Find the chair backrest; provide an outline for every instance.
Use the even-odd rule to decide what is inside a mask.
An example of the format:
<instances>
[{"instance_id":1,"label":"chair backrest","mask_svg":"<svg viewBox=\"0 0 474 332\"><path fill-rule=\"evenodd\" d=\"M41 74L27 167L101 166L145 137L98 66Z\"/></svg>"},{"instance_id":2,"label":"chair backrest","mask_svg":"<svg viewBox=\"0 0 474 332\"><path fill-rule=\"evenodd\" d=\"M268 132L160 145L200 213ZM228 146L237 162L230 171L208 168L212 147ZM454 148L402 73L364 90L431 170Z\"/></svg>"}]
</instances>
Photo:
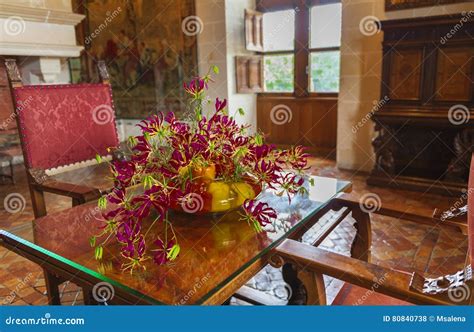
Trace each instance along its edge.
<instances>
[{"instance_id":1,"label":"chair backrest","mask_svg":"<svg viewBox=\"0 0 474 332\"><path fill-rule=\"evenodd\" d=\"M474 268L474 154L473 152L471 160L469 177L468 190L468 233L469 247L470 263Z\"/></svg>"},{"instance_id":2,"label":"chair backrest","mask_svg":"<svg viewBox=\"0 0 474 332\"><path fill-rule=\"evenodd\" d=\"M93 159L97 154L104 156L108 154L108 147L117 147L119 143L115 121L115 114L112 93L104 63L99 63L99 72L103 83L93 84L68 84L23 86L14 60L7 59L6 65L12 90L19 132L26 166L32 168L49 169L68 165Z\"/></svg>"}]
</instances>

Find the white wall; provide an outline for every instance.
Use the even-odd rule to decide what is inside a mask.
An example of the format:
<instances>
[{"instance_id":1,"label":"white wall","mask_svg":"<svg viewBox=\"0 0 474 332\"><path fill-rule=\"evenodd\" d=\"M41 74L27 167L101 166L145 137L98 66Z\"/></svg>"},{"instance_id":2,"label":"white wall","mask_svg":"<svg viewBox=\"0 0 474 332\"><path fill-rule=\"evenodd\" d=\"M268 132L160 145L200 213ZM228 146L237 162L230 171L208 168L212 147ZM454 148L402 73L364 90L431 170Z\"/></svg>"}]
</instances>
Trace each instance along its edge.
<instances>
[{"instance_id":1,"label":"white wall","mask_svg":"<svg viewBox=\"0 0 474 332\"><path fill-rule=\"evenodd\" d=\"M380 20L440 15L458 13L465 11L474 10L474 5L470 3L463 3L450 5L420 8L408 10L385 12L383 0L342 0L342 25L340 90L338 108L337 164L340 168L364 171L370 171L374 163L374 156L371 142L373 135L373 123L369 121L353 132L353 127L373 110L376 103L380 101L380 93L382 54L381 44L383 36L382 31L370 36L363 35L359 26L364 18L371 15L376 17Z\"/></svg>"},{"instance_id":2,"label":"white wall","mask_svg":"<svg viewBox=\"0 0 474 332\"><path fill-rule=\"evenodd\" d=\"M210 84L208 96L212 102L210 107L214 107L214 102L216 97L228 99L227 54L226 23L226 11L225 13L226 4L226 0L198 0L196 3L196 16L203 22L201 31L198 35L198 63L200 75L205 75L211 66L215 65L219 67L220 71L219 75L213 75L215 81Z\"/></svg>"},{"instance_id":3,"label":"white wall","mask_svg":"<svg viewBox=\"0 0 474 332\"><path fill-rule=\"evenodd\" d=\"M236 119L238 123L248 123L252 125L252 132L256 127L256 94L239 94L236 92L235 73L235 55L248 55L253 53L245 50L244 35L244 9L248 8L251 9L255 8L255 0L200 0L196 2L196 15L203 21L203 27L202 31L198 36L198 49L199 69L200 75L204 75L212 65L217 65L220 69L219 75L214 75L216 81L210 85L209 96L212 102L210 107L214 107L214 101L216 97L227 99L229 114L234 115L239 108L243 108L245 112L244 116L236 115Z\"/></svg>"},{"instance_id":4,"label":"white wall","mask_svg":"<svg viewBox=\"0 0 474 332\"><path fill-rule=\"evenodd\" d=\"M236 121L240 124L251 124L250 132L255 132L256 128L257 115L256 100L256 94L240 94L236 92L235 56L240 55L252 55L253 53L246 50L245 47L244 20L244 9L255 9L255 0L227 0L226 5L227 58L227 65L229 114L233 115L236 114ZM245 115L241 116L236 112L240 108L244 109Z\"/></svg>"}]
</instances>

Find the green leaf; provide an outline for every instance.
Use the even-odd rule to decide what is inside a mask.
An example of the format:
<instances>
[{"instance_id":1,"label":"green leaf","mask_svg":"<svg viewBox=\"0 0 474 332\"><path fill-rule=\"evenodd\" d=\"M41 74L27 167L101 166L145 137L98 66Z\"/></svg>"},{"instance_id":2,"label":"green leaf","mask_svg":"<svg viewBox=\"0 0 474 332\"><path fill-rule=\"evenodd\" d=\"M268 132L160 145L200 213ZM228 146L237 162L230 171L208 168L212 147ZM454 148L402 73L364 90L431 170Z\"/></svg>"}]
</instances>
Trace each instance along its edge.
<instances>
[{"instance_id":1,"label":"green leaf","mask_svg":"<svg viewBox=\"0 0 474 332\"><path fill-rule=\"evenodd\" d=\"M255 139L255 143L258 145L262 145L263 143L263 138L261 134L257 133L254 138Z\"/></svg>"},{"instance_id":2,"label":"green leaf","mask_svg":"<svg viewBox=\"0 0 474 332\"><path fill-rule=\"evenodd\" d=\"M98 260L102 259L103 253L103 247L101 246L99 246L95 248L95 259Z\"/></svg>"},{"instance_id":3,"label":"green leaf","mask_svg":"<svg viewBox=\"0 0 474 332\"><path fill-rule=\"evenodd\" d=\"M145 189L150 188L152 187L154 182L154 178L150 175L146 175L143 179L143 184Z\"/></svg>"},{"instance_id":4,"label":"green leaf","mask_svg":"<svg viewBox=\"0 0 474 332\"><path fill-rule=\"evenodd\" d=\"M136 138L135 136L131 136L129 137L128 138L128 142L129 146L133 147L136 146L137 142Z\"/></svg>"},{"instance_id":5,"label":"green leaf","mask_svg":"<svg viewBox=\"0 0 474 332\"><path fill-rule=\"evenodd\" d=\"M96 242L96 238L97 237L94 236L90 237L89 242L91 247L95 247Z\"/></svg>"},{"instance_id":6,"label":"green leaf","mask_svg":"<svg viewBox=\"0 0 474 332\"><path fill-rule=\"evenodd\" d=\"M100 164L102 161L102 157L98 154L96 154L95 158L98 164Z\"/></svg>"},{"instance_id":7,"label":"green leaf","mask_svg":"<svg viewBox=\"0 0 474 332\"><path fill-rule=\"evenodd\" d=\"M148 141L149 141L151 136L150 135L148 132L145 132L143 135L147 142Z\"/></svg>"},{"instance_id":8,"label":"green leaf","mask_svg":"<svg viewBox=\"0 0 474 332\"><path fill-rule=\"evenodd\" d=\"M243 108L239 108L238 111L238 112L241 116L245 115L245 110L244 112Z\"/></svg>"},{"instance_id":9,"label":"green leaf","mask_svg":"<svg viewBox=\"0 0 474 332\"><path fill-rule=\"evenodd\" d=\"M313 177L312 176L309 180L310 185L313 186L315 185L315 181Z\"/></svg>"},{"instance_id":10,"label":"green leaf","mask_svg":"<svg viewBox=\"0 0 474 332\"><path fill-rule=\"evenodd\" d=\"M180 250L180 248L179 244L175 244L170 250L167 255L167 258L172 261L172 260L176 259L179 254Z\"/></svg>"},{"instance_id":11,"label":"green leaf","mask_svg":"<svg viewBox=\"0 0 474 332\"><path fill-rule=\"evenodd\" d=\"M245 156L248 152L248 148L246 147L241 147L237 149L234 154L235 157L238 158Z\"/></svg>"},{"instance_id":12,"label":"green leaf","mask_svg":"<svg viewBox=\"0 0 474 332\"><path fill-rule=\"evenodd\" d=\"M219 67L215 65L214 66L213 64L212 69L215 74L219 74Z\"/></svg>"},{"instance_id":13,"label":"green leaf","mask_svg":"<svg viewBox=\"0 0 474 332\"><path fill-rule=\"evenodd\" d=\"M263 231L263 229L259 223L257 222L259 221L253 220L253 226L256 232L259 233Z\"/></svg>"},{"instance_id":14,"label":"green leaf","mask_svg":"<svg viewBox=\"0 0 474 332\"><path fill-rule=\"evenodd\" d=\"M107 196L101 196L98 200L98 207L101 209L105 209L107 206Z\"/></svg>"}]
</instances>

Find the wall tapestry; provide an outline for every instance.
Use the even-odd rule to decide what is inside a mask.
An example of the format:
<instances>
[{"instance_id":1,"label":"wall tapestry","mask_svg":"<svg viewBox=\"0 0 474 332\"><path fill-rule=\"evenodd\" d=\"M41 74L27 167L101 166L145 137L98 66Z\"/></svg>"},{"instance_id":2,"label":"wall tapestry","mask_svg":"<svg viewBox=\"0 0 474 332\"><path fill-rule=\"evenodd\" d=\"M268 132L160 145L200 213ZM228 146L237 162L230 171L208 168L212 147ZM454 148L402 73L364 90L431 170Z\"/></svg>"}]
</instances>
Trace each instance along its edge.
<instances>
[{"instance_id":1,"label":"wall tapestry","mask_svg":"<svg viewBox=\"0 0 474 332\"><path fill-rule=\"evenodd\" d=\"M197 74L197 47L195 30L186 30L184 23L195 16L194 0L76 0L76 11L87 16L77 31L78 41L83 43L85 50L81 59L71 63L72 79L78 81L89 81L97 78L95 64L96 60L105 60L110 74L117 117L122 118L143 118L155 111L175 111L178 115L185 111L186 104L182 84Z\"/></svg>"}]
</instances>

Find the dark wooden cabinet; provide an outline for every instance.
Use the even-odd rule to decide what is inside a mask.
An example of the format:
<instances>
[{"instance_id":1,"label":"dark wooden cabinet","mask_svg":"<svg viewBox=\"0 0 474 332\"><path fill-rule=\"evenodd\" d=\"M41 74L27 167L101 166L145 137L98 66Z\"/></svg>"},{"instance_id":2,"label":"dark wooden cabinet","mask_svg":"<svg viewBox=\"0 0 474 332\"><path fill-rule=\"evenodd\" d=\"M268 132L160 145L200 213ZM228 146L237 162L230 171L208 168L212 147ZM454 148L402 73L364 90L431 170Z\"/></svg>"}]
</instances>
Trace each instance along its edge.
<instances>
[{"instance_id":1,"label":"dark wooden cabinet","mask_svg":"<svg viewBox=\"0 0 474 332\"><path fill-rule=\"evenodd\" d=\"M474 146L474 16L466 13L458 15L382 21L382 29L384 33L383 48L383 64L381 88L381 97L389 100L375 112L372 118L375 123L376 136L373 142L376 158L376 164L368 180L369 184L380 185L453 195L458 195L466 188L471 154Z\"/></svg>"}]
</instances>

